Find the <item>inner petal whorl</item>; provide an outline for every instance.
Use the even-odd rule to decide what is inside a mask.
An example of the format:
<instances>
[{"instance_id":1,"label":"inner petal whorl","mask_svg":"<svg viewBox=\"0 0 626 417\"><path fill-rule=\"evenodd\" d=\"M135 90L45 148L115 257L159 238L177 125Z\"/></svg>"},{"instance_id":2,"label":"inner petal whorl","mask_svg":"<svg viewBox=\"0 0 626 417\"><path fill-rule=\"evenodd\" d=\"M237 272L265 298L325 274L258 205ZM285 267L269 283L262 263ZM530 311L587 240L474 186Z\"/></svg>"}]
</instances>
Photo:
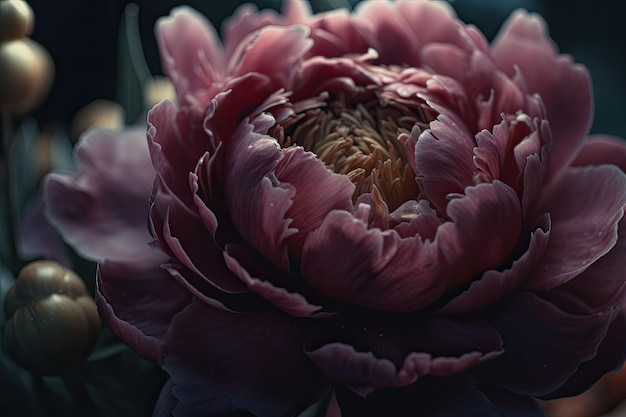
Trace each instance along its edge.
<instances>
[{"instance_id":1,"label":"inner petal whorl","mask_svg":"<svg viewBox=\"0 0 626 417\"><path fill-rule=\"evenodd\" d=\"M361 195L377 189L391 212L408 200L416 199L420 192L413 170L409 161L404 147L397 137L402 133L409 133L416 124L423 130L434 117L422 102L415 106L409 106L387 95L382 98L374 98L368 102L363 100L351 106L345 99L339 98L328 102L326 107L308 110L274 126L269 133L274 136L282 147L298 145L313 153L333 172L346 175L356 186L353 196L353 202Z\"/></svg>"}]
</instances>

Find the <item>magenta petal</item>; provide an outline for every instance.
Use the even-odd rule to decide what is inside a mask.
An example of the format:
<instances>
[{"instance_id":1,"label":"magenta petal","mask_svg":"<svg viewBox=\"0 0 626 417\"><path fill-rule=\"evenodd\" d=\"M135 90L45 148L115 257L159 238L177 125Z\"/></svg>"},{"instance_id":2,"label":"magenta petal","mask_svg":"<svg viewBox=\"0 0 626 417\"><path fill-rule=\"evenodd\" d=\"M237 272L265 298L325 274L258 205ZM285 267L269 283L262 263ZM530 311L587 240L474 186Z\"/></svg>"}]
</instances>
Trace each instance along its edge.
<instances>
[{"instance_id":1,"label":"magenta petal","mask_svg":"<svg viewBox=\"0 0 626 417\"><path fill-rule=\"evenodd\" d=\"M590 76L582 66L574 65L568 57L556 56L556 47L548 37L545 23L540 16L519 11L512 15L502 28L493 45L492 53L498 67L512 77L518 67L527 83L529 92L539 94L545 105L554 140L548 177L550 177L573 159L590 127L593 105Z\"/></svg>"},{"instance_id":2,"label":"magenta petal","mask_svg":"<svg viewBox=\"0 0 626 417\"><path fill-rule=\"evenodd\" d=\"M617 242L617 224L624 213L623 209L626 204L626 175L614 166L573 167L559 176L558 180L543 191L534 210L534 216L543 216L545 212L550 215L552 226L550 241L541 262L526 284L527 288L536 289L549 289L564 283L582 272L610 250Z\"/></svg>"},{"instance_id":3,"label":"magenta petal","mask_svg":"<svg viewBox=\"0 0 626 417\"><path fill-rule=\"evenodd\" d=\"M579 364L594 357L598 346L605 336L608 328L618 310L613 309L600 313L578 315L562 310L557 306L533 293L516 293L493 310L488 319L502 337L505 351L502 355L484 366L484 376L493 382L518 394L537 396L546 395L561 386L576 370Z\"/></svg>"},{"instance_id":4,"label":"magenta petal","mask_svg":"<svg viewBox=\"0 0 626 417\"><path fill-rule=\"evenodd\" d=\"M275 310L261 310L251 314L238 314L215 309L195 299L186 309L173 320L166 341L167 354L163 361L163 368L172 378L172 394L178 401L173 414L188 416L205 416L218 399L225 408L221 412L229 411L246 410L257 416L271 416L292 415L319 401L329 388L319 372L304 354L302 346L309 327L305 322L296 321Z\"/></svg>"},{"instance_id":5,"label":"magenta petal","mask_svg":"<svg viewBox=\"0 0 626 417\"><path fill-rule=\"evenodd\" d=\"M326 296L348 303L386 311L399 312L415 311L426 306L442 295L444 288L437 264L436 247L428 243L424 243L419 236L403 239L393 230L367 229L366 223L353 217L349 212L336 210L327 215L319 229L309 234L304 244L302 262L302 272L304 280Z\"/></svg>"},{"instance_id":6,"label":"magenta petal","mask_svg":"<svg viewBox=\"0 0 626 417\"><path fill-rule=\"evenodd\" d=\"M612 164L618 166L622 171L626 172L626 140L605 135L592 135L584 144L573 164L575 166L599 165L606 164Z\"/></svg>"},{"instance_id":7,"label":"magenta petal","mask_svg":"<svg viewBox=\"0 0 626 417\"><path fill-rule=\"evenodd\" d=\"M156 25L156 33L164 70L175 86L179 103L184 106L192 104L194 100L191 96L199 90L209 89L213 84L221 80L224 74L225 66L225 58L221 43L217 34L211 23L199 13L188 7L178 7L172 11L171 16L160 19Z\"/></svg>"},{"instance_id":8,"label":"magenta petal","mask_svg":"<svg viewBox=\"0 0 626 417\"><path fill-rule=\"evenodd\" d=\"M120 261L131 260L144 251L151 240L147 225L148 213L148 199L155 175L143 129L134 129L119 133L102 130L93 131L82 139L75 152L77 171L72 174L51 174L45 179L44 196L48 220L79 253L89 259L98 260L108 259Z\"/></svg>"},{"instance_id":9,"label":"magenta petal","mask_svg":"<svg viewBox=\"0 0 626 417\"><path fill-rule=\"evenodd\" d=\"M168 259L145 248L143 253L135 255L132 262L124 262L106 261L100 264L98 270L96 295L95 296L100 316L111 328L116 335L134 350L154 363L158 363L162 361L164 339L173 319L191 300L191 294L178 284L160 265Z\"/></svg>"}]
</instances>

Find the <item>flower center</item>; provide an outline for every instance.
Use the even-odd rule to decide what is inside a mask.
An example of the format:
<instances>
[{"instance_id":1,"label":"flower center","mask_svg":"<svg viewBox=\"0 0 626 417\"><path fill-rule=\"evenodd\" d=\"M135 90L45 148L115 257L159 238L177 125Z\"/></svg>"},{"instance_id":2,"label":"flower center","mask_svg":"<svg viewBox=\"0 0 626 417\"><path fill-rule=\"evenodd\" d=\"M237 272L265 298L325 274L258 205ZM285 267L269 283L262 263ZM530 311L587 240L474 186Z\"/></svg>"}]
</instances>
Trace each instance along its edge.
<instances>
[{"instance_id":1,"label":"flower center","mask_svg":"<svg viewBox=\"0 0 626 417\"><path fill-rule=\"evenodd\" d=\"M341 98L330 101L326 107L308 110L274 126L269 133L284 147L299 145L312 152L333 172L345 175L357 186L352 197L355 202L360 195L377 190L391 212L408 200L414 199L420 194L413 170L408 159L404 146L397 138L402 133L409 133L416 124L423 130L437 115L423 103L404 101L394 94L384 93L375 97L368 102L361 101L354 105Z\"/></svg>"}]
</instances>

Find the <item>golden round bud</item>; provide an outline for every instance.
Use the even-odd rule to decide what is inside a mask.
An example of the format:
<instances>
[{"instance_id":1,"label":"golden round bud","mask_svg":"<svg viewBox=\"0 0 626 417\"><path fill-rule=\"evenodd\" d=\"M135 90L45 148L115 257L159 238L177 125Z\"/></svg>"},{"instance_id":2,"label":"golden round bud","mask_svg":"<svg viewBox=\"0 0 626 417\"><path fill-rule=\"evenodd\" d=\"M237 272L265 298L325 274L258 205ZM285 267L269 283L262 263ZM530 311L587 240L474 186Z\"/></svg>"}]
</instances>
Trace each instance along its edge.
<instances>
[{"instance_id":1,"label":"golden round bud","mask_svg":"<svg viewBox=\"0 0 626 417\"><path fill-rule=\"evenodd\" d=\"M2 0L0 3L0 41L15 40L30 35L32 32L34 24L34 17L33 12L29 5L24 0Z\"/></svg>"},{"instance_id":2,"label":"golden round bud","mask_svg":"<svg viewBox=\"0 0 626 417\"><path fill-rule=\"evenodd\" d=\"M94 300L88 295L83 281L72 271L52 261L37 261L28 265L21 270L16 281L7 294L5 302L5 311L7 319L4 334L7 351L20 365L39 375L52 375L68 373L80 366L91 352L101 329L101 323Z\"/></svg>"},{"instance_id":3,"label":"golden round bud","mask_svg":"<svg viewBox=\"0 0 626 417\"><path fill-rule=\"evenodd\" d=\"M54 67L52 59L48 52L39 44L27 38L0 43L0 92L0 111L12 114L23 114L33 109L44 99L48 92L52 82L54 71Z\"/></svg>"},{"instance_id":4,"label":"golden round bud","mask_svg":"<svg viewBox=\"0 0 626 417\"><path fill-rule=\"evenodd\" d=\"M103 99L98 99L88 104L77 112L73 120L71 129L72 137L77 139L84 132L92 128L104 128L114 130L120 130L124 125L124 118L125 114L122 106L115 102Z\"/></svg>"},{"instance_id":5,"label":"golden round bud","mask_svg":"<svg viewBox=\"0 0 626 417\"><path fill-rule=\"evenodd\" d=\"M161 76L155 76L148 81L148 82L144 84L144 100L145 108L149 109L165 99L175 102L177 101L176 92L173 84L167 77Z\"/></svg>"}]
</instances>

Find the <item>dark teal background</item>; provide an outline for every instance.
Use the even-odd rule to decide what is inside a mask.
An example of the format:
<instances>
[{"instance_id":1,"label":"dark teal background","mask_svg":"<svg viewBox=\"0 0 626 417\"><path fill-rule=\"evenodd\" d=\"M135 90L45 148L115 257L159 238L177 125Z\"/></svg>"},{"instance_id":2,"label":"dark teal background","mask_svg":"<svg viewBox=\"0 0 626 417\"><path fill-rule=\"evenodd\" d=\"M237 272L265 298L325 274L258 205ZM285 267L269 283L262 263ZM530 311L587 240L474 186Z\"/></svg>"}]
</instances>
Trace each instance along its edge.
<instances>
[{"instance_id":1,"label":"dark teal background","mask_svg":"<svg viewBox=\"0 0 626 417\"><path fill-rule=\"evenodd\" d=\"M508 14L518 6L541 13L548 22L551 35L557 42L562 52L571 54L576 61L584 63L589 69L593 77L596 103L596 115L592 131L609 133L626 138L626 59L626 27L623 2L619 0L456 0L451 2L462 20L476 25L491 39ZM35 114L42 123L54 121L69 123L77 110L96 98L116 99L116 63L119 25L126 2L117 0L64 0L60 1L40 0L28 0L36 15L35 30L32 37L44 45L54 57L57 73L55 84L49 97ZM188 4L201 11L219 28L223 18L231 14L243 1L181 0L139 0L139 21L146 58L152 73L161 73L153 30L154 23L158 17L168 14L172 6ZM359 0L312 0L313 9L319 11L339 6L350 6ZM261 8L280 8L280 0L264 0L254 2Z\"/></svg>"}]
</instances>

